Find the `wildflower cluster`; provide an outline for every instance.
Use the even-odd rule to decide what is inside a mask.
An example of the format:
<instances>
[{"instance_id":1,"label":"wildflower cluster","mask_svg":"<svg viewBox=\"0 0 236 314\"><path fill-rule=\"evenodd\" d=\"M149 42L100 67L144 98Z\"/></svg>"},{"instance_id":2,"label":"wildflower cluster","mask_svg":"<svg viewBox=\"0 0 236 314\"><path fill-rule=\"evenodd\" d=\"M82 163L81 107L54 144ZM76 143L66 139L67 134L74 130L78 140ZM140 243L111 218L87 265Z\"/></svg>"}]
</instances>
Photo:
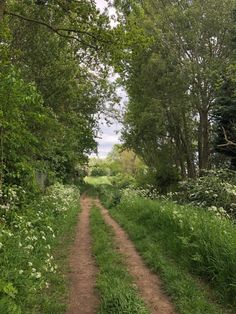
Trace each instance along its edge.
<instances>
[{"instance_id":1,"label":"wildflower cluster","mask_svg":"<svg viewBox=\"0 0 236 314\"><path fill-rule=\"evenodd\" d=\"M12 211L14 210L14 211L18 209L19 205L24 201L25 197L25 191L22 187L14 185L12 186L2 186L0 190L0 215L6 214L4 215L10 216Z\"/></svg>"},{"instance_id":2,"label":"wildflower cluster","mask_svg":"<svg viewBox=\"0 0 236 314\"><path fill-rule=\"evenodd\" d=\"M144 188L138 187L136 187L133 185L130 186L122 190L122 197L125 198L130 198L141 197L147 199L157 199L161 197L157 189L150 185L148 185Z\"/></svg>"},{"instance_id":3,"label":"wildflower cluster","mask_svg":"<svg viewBox=\"0 0 236 314\"><path fill-rule=\"evenodd\" d=\"M32 202L31 206L27 206L23 212L13 210L10 221L6 217L6 213L2 214L1 218L0 233L0 250L1 278L5 283L0 291L1 300L0 305L1 310L1 303L7 302L18 309L21 299L25 298L25 294L29 298L43 289L47 289L50 285L50 276L57 273L57 266L54 260L52 248L59 231L62 224L70 208L77 205L78 201L78 189L71 187L66 187L60 184L56 184L49 189L47 194L39 199L37 202ZM15 288L15 293L14 298L7 294L5 287L10 284Z\"/></svg>"},{"instance_id":4,"label":"wildflower cluster","mask_svg":"<svg viewBox=\"0 0 236 314\"><path fill-rule=\"evenodd\" d=\"M210 212L214 213L220 217L220 216L236 218L236 177L235 173L228 170L223 170L213 171L207 171L206 175L201 177L196 180L190 180L183 182L181 182L179 192L174 195L174 199L180 202L185 203L189 203L195 206L203 207L207 208Z\"/></svg>"}]
</instances>

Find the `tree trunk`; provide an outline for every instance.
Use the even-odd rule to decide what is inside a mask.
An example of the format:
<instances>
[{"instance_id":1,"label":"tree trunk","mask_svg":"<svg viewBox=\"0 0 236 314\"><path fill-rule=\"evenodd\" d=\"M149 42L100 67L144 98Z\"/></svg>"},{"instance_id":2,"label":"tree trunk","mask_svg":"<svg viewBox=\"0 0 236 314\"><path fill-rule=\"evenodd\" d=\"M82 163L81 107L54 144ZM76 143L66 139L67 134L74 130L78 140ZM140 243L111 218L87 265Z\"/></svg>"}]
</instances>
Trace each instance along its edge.
<instances>
[{"instance_id":1,"label":"tree trunk","mask_svg":"<svg viewBox=\"0 0 236 314\"><path fill-rule=\"evenodd\" d=\"M181 132L181 138L183 147L185 151L187 166L188 177L191 178L196 178L196 170L194 160L194 155L192 147L192 140L190 134L189 126L186 120L185 112L184 114L183 112L182 117L184 125L184 131Z\"/></svg>"},{"instance_id":2,"label":"tree trunk","mask_svg":"<svg viewBox=\"0 0 236 314\"><path fill-rule=\"evenodd\" d=\"M200 110L199 115L200 113L200 119L198 133L198 144L199 164L199 171L201 175L201 171L205 169L209 169L209 127L208 114L208 110Z\"/></svg>"},{"instance_id":3,"label":"tree trunk","mask_svg":"<svg viewBox=\"0 0 236 314\"><path fill-rule=\"evenodd\" d=\"M0 0L0 24L3 19L5 10L6 0Z\"/></svg>"},{"instance_id":4,"label":"tree trunk","mask_svg":"<svg viewBox=\"0 0 236 314\"><path fill-rule=\"evenodd\" d=\"M185 164L183 158L179 157L179 162L181 173L181 177L184 181L187 177Z\"/></svg>"}]
</instances>

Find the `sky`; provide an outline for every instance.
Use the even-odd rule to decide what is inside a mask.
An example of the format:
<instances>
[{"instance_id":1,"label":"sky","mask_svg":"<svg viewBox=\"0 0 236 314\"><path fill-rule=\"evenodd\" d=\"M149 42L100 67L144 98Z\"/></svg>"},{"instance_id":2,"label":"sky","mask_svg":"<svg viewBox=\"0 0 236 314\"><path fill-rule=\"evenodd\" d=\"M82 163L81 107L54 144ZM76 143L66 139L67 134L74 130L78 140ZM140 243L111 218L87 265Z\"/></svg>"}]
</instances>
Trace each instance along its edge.
<instances>
[{"instance_id":1,"label":"sky","mask_svg":"<svg viewBox=\"0 0 236 314\"><path fill-rule=\"evenodd\" d=\"M102 120L103 120L102 118L100 124L101 130L101 131L97 140L98 144L98 157L101 158L105 158L110 151L111 151L114 144L116 144L120 143L120 139L119 141L121 126L117 121L113 121L112 126L107 126ZM107 6L107 4L105 0L96 0L97 6L101 11ZM125 96L124 92L120 92L120 94L123 100L125 100L126 96ZM113 13L115 12L110 10L110 14L115 14Z\"/></svg>"}]
</instances>

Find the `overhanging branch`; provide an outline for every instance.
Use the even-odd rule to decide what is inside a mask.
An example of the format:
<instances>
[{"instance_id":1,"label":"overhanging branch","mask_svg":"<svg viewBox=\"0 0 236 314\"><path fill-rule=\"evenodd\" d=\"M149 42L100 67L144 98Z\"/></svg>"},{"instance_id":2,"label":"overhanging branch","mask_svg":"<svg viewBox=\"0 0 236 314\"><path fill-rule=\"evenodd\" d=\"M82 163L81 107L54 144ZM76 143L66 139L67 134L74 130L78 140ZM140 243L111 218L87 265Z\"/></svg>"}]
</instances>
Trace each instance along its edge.
<instances>
[{"instance_id":1,"label":"overhanging branch","mask_svg":"<svg viewBox=\"0 0 236 314\"><path fill-rule=\"evenodd\" d=\"M87 35L95 39L97 38L93 35L87 32L78 30L64 29L57 28L45 22L37 20L27 17L20 15L16 13L6 11L5 10L4 15L7 15L12 16L25 21L34 23L40 25L41 25L47 28L58 35L62 37L78 41L80 43L92 49L96 50L99 48L98 47L89 43L78 37L71 35L62 33L62 32L66 32L68 33L72 32L83 35Z\"/></svg>"}]
</instances>

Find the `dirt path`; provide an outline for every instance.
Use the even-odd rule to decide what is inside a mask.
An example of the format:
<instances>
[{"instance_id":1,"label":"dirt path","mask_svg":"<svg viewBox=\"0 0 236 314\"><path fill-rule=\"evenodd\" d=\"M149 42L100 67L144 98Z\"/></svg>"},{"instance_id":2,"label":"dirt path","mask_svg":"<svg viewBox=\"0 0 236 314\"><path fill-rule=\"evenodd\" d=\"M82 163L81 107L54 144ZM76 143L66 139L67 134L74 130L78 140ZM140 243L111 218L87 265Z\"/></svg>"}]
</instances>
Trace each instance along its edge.
<instances>
[{"instance_id":1,"label":"dirt path","mask_svg":"<svg viewBox=\"0 0 236 314\"><path fill-rule=\"evenodd\" d=\"M71 272L69 277L70 283L70 291L69 304L67 314L95 314L98 307L99 302L95 292L96 268L92 255L90 230L89 225L90 199L82 195L81 201L82 211L79 218L79 222L77 228L75 242L72 249L70 259L70 266Z\"/></svg>"},{"instance_id":2,"label":"dirt path","mask_svg":"<svg viewBox=\"0 0 236 314\"><path fill-rule=\"evenodd\" d=\"M149 308L153 314L172 314L176 313L175 309L168 298L163 292L161 287L161 283L158 277L149 270L145 265L142 259L136 250L133 244L129 239L127 235L114 219L112 219L107 210L102 206L98 200L96 200L96 205L101 208L102 214L106 223L112 227L114 231L115 235L115 240L121 253L127 258L125 259L129 272L133 276L135 284L136 284L141 295Z\"/></svg>"}]
</instances>

